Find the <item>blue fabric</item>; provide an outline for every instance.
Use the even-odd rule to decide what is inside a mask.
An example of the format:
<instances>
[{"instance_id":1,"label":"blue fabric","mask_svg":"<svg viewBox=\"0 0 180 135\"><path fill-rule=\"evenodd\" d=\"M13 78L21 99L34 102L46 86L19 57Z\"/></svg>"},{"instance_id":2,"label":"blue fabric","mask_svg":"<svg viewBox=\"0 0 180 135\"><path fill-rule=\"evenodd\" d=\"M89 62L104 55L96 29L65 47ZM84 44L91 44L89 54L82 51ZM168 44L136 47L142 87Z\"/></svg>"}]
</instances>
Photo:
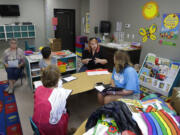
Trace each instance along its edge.
<instances>
[{"instance_id":1,"label":"blue fabric","mask_svg":"<svg viewBox=\"0 0 180 135\"><path fill-rule=\"evenodd\" d=\"M80 68L79 72L84 72L89 69L88 68L88 67L84 65Z\"/></svg>"},{"instance_id":2,"label":"blue fabric","mask_svg":"<svg viewBox=\"0 0 180 135\"><path fill-rule=\"evenodd\" d=\"M156 127L153 121L149 115L147 114L149 113L144 113L144 114L148 120L152 127L152 129L153 135L158 135L157 132Z\"/></svg>"},{"instance_id":3,"label":"blue fabric","mask_svg":"<svg viewBox=\"0 0 180 135\"><path fill-rule=\"evenodd\" d=\"M8 80L17 80L20 76L21 69L19 68L6 68L7 76L8 76Z\"/></svg>"},{"instance_id":4,"label":"blue fabric","mask_svg":"<svg viewBox=\"0 0 180 135\"><path fill-rule=\"evenodd\" d=\"M39 66L40 68L44 68L48 66L45 61L44 59L41 59L39 63ZM57 62L56 58L52 57L51 59L51 63L52 65L56 65L57 63Z\"/></svg>"},{"instance_id":5,"label":"blue fabric","mask_svg":"<svg viewBox=\"0 0 180 135\"><path fill-rule=\"evenodd\" d=\"M135 93L140 93L139 86L139 82L138 75L134 68L133 68L129 66L130 67L126 67L122 73L116 73L115 69L113 69L112 78L114 81L116 87L123 88L127 90L131 90Z\"/></svg>"},{"instance_id":6,"label":"blue fabric","mask_svg":"<svg viewBox=\"0 0 180 135\"><path fill-rule=\"evenodd\" d=\"M148 113L149 117L151 118L154 123L156 127L157 133L159 135L163 135L163 134L161 130L161 128L159 124L156 120L152 115L153 114Z\"/></svg>"}]
</instances>

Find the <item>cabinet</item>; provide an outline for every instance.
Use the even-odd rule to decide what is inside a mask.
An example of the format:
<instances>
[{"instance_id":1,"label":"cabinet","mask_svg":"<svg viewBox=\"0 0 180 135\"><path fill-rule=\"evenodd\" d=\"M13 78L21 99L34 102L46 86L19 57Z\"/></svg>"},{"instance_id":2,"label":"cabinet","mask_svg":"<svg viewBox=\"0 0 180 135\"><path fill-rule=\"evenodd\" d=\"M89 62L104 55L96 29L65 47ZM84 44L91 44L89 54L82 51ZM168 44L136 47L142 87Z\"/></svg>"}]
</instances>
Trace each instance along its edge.
<instances>
[{"instance_id":1,"label":"cabinet","mask_svg":"<svg viewBox=\"0 0 180 135\"><path fill-rule=\"evenodd\" d=\"M34 89L33 82L36 81L40 80L40 75L41 69L40 71L39 62L41 58L42 60L42 55L40 54L33 54L35 55L26 56L26 69L28 77L28 82L31 89ZM54 57L56 58L57 62L60 61L64 63L66 63L66 71L61 74L65 74L71 72L76 72L77 68L77 55L73 54L75 53L71 53L67 56L59 56L55 55Z\"/></svg>"},{"instance_id":2,"label":"cabinet","mask_svg":"<svg viewBox=\"0 0 180 135\"><path fill-rule=\"evenodd\" d=\"M1 25L0 28L0 40L6 40L14 38L20 39L25 38L35 38L36 35L35 30L35 25Z\"/></svg>"}]
</instances>

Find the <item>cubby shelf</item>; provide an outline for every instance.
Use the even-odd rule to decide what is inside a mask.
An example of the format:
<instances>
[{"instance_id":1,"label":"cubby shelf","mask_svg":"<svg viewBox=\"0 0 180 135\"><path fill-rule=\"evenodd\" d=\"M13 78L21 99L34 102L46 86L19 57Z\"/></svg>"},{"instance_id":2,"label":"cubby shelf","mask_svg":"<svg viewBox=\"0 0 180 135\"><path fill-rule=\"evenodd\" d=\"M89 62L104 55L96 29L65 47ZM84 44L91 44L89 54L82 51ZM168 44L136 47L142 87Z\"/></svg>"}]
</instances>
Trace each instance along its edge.
<instances>
[{"instance_id":1,"label":"cubby shelf","mask_svg":"<svg viewBox=\"0 0 180 135\"><path fill-rule=\"evenodd\" d=\"M0 40L6 40L14 38L18 39L29 38L34 38L36 37L35 26L34 24L30 25L1 25L0 28Z\"/></svg>"}]
</instances>

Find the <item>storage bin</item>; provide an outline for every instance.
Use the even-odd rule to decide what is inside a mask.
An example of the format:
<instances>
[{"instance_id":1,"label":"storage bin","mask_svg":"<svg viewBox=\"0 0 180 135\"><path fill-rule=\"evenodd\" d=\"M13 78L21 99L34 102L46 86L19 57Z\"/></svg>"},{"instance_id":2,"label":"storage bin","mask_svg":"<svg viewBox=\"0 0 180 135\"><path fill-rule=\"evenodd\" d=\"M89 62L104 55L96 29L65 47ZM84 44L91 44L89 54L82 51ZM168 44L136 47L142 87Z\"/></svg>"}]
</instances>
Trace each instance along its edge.
<instances>
[{"instance_id":1,"label":"storage bin","mask_svg":"<svg viewBox=\"0 0 180 135\"><path fill-rule=\"evenodd\" d=\"M67 64L60 61L57 63L57 65L61 73L66 72L66 70Z\"/></svg>"}]
</instances>

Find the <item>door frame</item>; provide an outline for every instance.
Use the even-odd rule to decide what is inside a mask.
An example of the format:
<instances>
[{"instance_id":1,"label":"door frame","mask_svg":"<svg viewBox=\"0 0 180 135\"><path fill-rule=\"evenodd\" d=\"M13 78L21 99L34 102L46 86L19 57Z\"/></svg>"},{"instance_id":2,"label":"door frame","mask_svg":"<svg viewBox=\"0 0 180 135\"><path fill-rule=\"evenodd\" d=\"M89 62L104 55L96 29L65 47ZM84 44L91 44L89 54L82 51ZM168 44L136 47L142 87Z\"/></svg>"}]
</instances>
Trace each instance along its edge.
<instances>
[{"instance_id":1,"label":"door frame","mask_svg":"<svg viewBox=\"0 0 180 135\"><path fill-rule=\"evenodd\" d=\"M54 17L56 17L57 12L72 12L74 15L74 23L73 36L73 44L74 42L73 48L74 53L75 51L75 44L76 38L75 40L76 34L76 10L74 9L60 9L54 8ZM54 35L56 35L56 31L54 31Z\"/></svg>"}]
</instances>

